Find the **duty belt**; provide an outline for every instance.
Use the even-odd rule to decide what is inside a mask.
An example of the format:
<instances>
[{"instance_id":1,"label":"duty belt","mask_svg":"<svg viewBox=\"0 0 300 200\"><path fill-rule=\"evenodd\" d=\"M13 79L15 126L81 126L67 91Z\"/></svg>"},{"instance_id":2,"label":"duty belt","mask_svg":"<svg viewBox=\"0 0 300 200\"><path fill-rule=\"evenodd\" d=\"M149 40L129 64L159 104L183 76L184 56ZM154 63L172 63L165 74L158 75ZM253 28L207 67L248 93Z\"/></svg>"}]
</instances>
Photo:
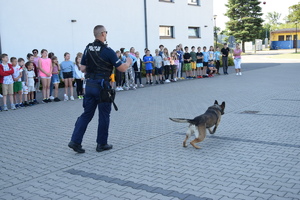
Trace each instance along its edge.
<instances>
[{"instance_id":1,"label":"duty belt","mask_svg":"<svg viewBox=\"0 0 300 200\"><path fill-rule=\"evenodd\" d=\"M106 81L110 81L110 75L108 75L107 71L106 73L100 74L94 74L92 73L86 74L86 78L89 79L95 79L93 80L104 79Z\"/></svg>"}]
</instances>

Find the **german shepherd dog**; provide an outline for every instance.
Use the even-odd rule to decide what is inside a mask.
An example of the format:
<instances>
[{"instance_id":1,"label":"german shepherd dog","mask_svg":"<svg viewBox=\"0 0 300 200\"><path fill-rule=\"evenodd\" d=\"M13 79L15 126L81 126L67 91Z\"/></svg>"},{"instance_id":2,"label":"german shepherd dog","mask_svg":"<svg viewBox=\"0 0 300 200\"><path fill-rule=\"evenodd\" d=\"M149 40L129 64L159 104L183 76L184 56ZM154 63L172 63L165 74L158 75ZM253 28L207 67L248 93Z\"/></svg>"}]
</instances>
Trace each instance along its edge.
<instances>
[{"instance_id":1,"label":"german shepherd dog","mask_svg":"<svg viewBox=\"0 0 300 200\"><path fill-rule=\"evenodd\" d=\"M198 116L193 119L175 118L170 118L171 121L182 123L189 123L189 126L187 131L185 140L183 142L183 147L187 147L186 143L189 138L192 134L195 134L195 139L190 142L191 145L197 149L201 148L195 144L201 142L205 139L206 135L206 129L208 129L210 133L210 134L214 134L219 124L221 119L221 115L225 114L224 113L225 105L225 101L224 103L223 101L221 105L218 105L218 101L216 100L215 99L214 105L209 107L204 114ZM213 131L209 128L213 127L214 125Z\"/></svg>"}]
</instances>

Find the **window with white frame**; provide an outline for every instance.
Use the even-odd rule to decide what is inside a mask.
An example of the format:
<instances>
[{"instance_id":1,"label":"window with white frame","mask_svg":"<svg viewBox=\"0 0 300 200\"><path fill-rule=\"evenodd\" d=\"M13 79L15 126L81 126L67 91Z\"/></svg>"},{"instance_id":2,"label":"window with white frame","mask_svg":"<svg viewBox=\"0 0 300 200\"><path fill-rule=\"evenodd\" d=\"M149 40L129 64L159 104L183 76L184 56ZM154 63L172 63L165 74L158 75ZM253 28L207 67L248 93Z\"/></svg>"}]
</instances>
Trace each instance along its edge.
<instances>
[{"instance_id":1,"label":"window with white frame","mask_svg":"<svg viewBox=\"0 0 300 200\"><path fill-rule=\"evenodd\" d=\"M200 27L188 27L188 34L189 38L200 38L201 36L200 31Z\"/></svg>"},{"instance_id":2,"label":"window with white frame","mask_svg":"<svg viewBox=\"0 0 300 200\"><path fill-rule=\"evenodd\" d=\"M172 26L159 26L159 34L160 38L165 39L170 38L174 38L174 27Z\"/></svg>"},{"instance_id":3,"label":"window with white frame","mask_svg":"<svg viewBox=\"0 0 300 200\"><path fill-rule=\"evenodd\" d=\"M201 6L200 5L200 0L188 0L188 4L191 5Z\"/></svg>"}]
</instances>

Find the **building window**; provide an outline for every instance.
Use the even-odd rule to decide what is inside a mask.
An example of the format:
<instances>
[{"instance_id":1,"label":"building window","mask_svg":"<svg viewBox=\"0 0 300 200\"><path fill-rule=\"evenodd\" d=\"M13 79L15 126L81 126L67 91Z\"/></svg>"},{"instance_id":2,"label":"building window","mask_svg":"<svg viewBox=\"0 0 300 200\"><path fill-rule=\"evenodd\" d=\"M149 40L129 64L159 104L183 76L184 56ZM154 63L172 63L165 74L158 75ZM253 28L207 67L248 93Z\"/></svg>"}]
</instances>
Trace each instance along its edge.
<instances>
[{"instance_id":1,"label":"building window","mask_svg":"<svg viewBox=\"0 0 300 200\"><path fill-rule=\"evenodd\" d=\"M292 40L292 35L286 35L286 41L288 41Z\"/></svg>"},{"instance_id":2,"label":"building window","mask_svg":"<svg viewBox=\"0 0 300 200\"><path fill-rule=\"evenodd\" d=\"M284 41L284 35L279 35L278 37L278 41Z\"/></svg>"},{"instance_id":3,"label":"building window","mask_svg":"<svg viewBox=\"0 0 300 200\"><path fill-rule=\"evenodd\" d=\"M200 32L200 28L198 27L188 27L188 34L189 38L200 38L201 37Z\"/></svg>"},{"instance_id":4,"label":"building window","mask_svg":"<svg viewBox=\"0 0 300 200\"><path fill-rule=\"evenodd\" d=\"M200 0L188 0L188 4L191 5L201 6L200 5Z\"/></svg>"},{"instance_id":5,"label":"building window","mask_svg":"<svg viewBox=\"0 0 300 200\"><path fill-rule=\"evenodd\" d=\"M172 26L159 26L159 35L161 39L167 39L174 38L174 27Z\"/></svg>"},{"instance_id":6,"label":"building window","mask_svg":"<svg viewBox=\"0 0 300 200\"><path fill-rule=\"evenodd\" d=\"M173 0L158 0L161 2L166 2L173 3L175 1Z\"/></svg>"}]
</instances>

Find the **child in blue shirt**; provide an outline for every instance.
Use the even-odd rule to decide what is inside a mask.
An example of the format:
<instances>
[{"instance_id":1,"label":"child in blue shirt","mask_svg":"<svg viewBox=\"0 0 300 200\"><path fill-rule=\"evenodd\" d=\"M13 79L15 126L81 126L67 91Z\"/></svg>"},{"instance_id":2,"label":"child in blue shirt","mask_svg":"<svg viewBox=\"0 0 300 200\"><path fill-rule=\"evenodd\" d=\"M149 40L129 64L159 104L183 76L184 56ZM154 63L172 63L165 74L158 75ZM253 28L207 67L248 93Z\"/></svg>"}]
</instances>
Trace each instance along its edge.
<instances>
[{"instance_id":1,"label":"child in blue shirt","mask_svg":"<svg viewBox=\"0 0 300 200\"><path fill-rule=\"evenodd\" d=\"M216 65L217 73L216 74L220 75L219 70L220 64L220 60L221 52L219 51L219 47L217 47L215 53L214 51L214 56Z\"/></svg>"},{"instance_id":2,"label":"child in blue shirt","mask_svg":"<svg viewBox=\"0 0 300 200\"><path fill-rule=\"evenodd\" d=\"M217 70L214 65L214 61L210 61L208 64L208 68L207 71L208 77L213 77L214 76L213 73L214 75L217 71Z\"/></svg>"},{"instance_id":3,"label":"child in blue shirt","mask_svg":"<svg viewBox=\"0 0 300 200\"><path fill-rule=\"evenodd\" d=\"M147 82L146 84L150 83L151 86L153 84L152 73L153 68L152 64L154 63L154 59L153 58L150 54L150 50L146 50L146 54L143 59L144 64L145 62L146 74L146 78Z\"/></svg>"},{"instance_id":4,"label":"child in blue shirt","mask_svg":"<svg viewBox=\"0 0 300 200\"><path fill-rule=\"evenodd\" d=\"M202 75L203 73L203 77L207 77L208 76L207 71L208 64L209 58L209 54L210 53L206 52L206 46L203 47L203 53L202 51L203 57L203 71Z\"/></svg>"}]
</instances>

